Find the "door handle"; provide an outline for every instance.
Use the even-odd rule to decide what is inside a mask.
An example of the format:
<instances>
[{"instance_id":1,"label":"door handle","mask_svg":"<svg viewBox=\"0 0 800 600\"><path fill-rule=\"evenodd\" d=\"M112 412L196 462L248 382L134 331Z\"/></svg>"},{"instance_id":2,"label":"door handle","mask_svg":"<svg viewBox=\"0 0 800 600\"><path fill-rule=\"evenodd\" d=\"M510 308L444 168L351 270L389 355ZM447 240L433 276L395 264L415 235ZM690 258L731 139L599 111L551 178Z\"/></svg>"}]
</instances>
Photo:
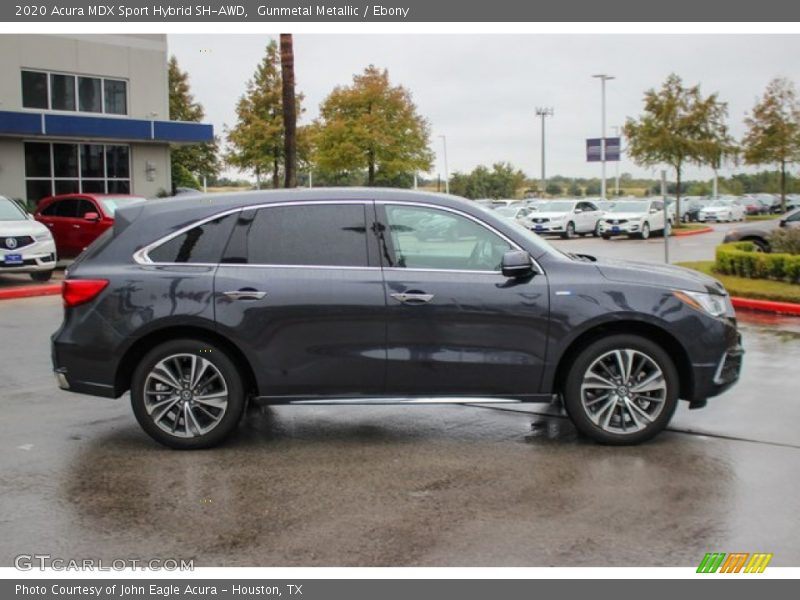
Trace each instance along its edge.
<instances>
[{"instance_id":1,"label":"door handle","mask_svg":"<svg viewBox=\"0 0 800 600\"><path fill-rule=\"evenodd\" d=\"M434 298L434 294L428 294L420 292L405 292L403 293L394 293L390 294L392 298L404 304L424 304L429 302Z\"/></svg>"},{"instance_id":2,"label":"door handle","mask_svg":"<svg viewBox=\"0 0 800 600\"><path fill-rule=\"evenodd\" d=\"M254 290L255 289L240 289L242 290L229 291L223 292L223 295L232 300L258 300L263 298L266 296L266 292Z\"/></svg>"},{"instance_id":3,"label":"door handle","mask_svg":"<svg viewBox=\"0 0 800 600\"><path fill-rule=\"evenodd\" d=\"M73 224L73 228L76 229L80 229L81 227L81 226L77 224Z\"/></svg>"}]
</instances>

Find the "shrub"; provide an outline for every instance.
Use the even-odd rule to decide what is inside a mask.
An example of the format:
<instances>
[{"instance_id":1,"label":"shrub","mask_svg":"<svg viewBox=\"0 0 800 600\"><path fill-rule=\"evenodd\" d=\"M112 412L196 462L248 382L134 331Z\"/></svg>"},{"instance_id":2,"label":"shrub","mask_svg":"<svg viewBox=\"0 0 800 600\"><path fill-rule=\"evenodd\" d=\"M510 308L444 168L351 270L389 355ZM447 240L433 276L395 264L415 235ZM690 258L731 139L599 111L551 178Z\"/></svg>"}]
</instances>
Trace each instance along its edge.
<instances>
[{"instance_id":1,"label":"shrub","mask_svg":"<svg viewBox=\"0 0 800 600\"><path fill-rule=\"evenodd\" d=\"M714 270L722 274L732 275L749 278L773 279L795 283L800 283L800 254L776 253L765 253L755 252L755 246L750 242L737 242L717 246Z\"/></svg>"},{"instance_id":2,"label":"shrub","mask_svg":"<svg viewBox=\"0 0 800 600\"><path fill-rule=\"evenodd\" d=\"M777 253L782 253L794 255L800 255L800 228L790 229L782 228L773 232L769 237L769 242L773 251Z\"/></svg>"}]
</instances>

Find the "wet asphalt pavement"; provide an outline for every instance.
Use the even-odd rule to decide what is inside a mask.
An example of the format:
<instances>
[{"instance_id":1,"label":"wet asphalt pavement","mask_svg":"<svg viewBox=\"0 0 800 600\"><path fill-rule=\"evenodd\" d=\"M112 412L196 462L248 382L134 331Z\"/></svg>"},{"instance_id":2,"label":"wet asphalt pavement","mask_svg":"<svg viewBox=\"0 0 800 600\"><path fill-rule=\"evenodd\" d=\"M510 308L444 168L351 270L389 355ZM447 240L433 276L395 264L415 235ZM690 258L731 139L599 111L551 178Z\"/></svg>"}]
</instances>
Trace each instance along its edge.
<instances>
[{"instance_id":1,"label":"wet asphalt pavement","mask_svg":"<svg viewBox=\"0 0 800 600\"><path fill-rule=\"evenodd\" d=\"M0 566L10 566L18 553L44 553L67 558L194 558L197 566L694 566L709 551L774 552L773 565L800 565L800 483L800 410L795 379L800 346L800 319L741 316L747 354L741 383L697 412L680 408L670 430L642 447L606 448L583 440L554 406L534 405L522 410L516 406L283 407L252 410L230 444L212 451L176 452L157 446L137 427L126 398L117 401L59 392L50 374L48 337L60 321L60 299L49 297L1 302L0 425Z\"/></svg>"}]
</instances>

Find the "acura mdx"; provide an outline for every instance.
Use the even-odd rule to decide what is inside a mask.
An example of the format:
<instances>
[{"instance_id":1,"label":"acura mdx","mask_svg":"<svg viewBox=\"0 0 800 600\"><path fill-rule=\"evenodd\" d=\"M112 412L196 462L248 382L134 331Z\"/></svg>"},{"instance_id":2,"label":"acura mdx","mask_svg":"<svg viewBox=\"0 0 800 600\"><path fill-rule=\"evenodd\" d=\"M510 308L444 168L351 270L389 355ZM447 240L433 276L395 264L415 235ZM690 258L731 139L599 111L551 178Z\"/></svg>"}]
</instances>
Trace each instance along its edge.
<instances>
[{"instance_id":1,"label":"acura mdx","mask_svg":"<svg viewBox=\"0 0 800 600\"><path fill-rule=\"evenodd\" d=\"M70 266L63 288L64 321L52 338L52 358L59 387L75 392L115 398L129 391L134 415L144 430L157 441L174 448L203 448L222 442L237 427L248 401L284 404L487 402L549 402L559 398L577 429L599 443L637 444L665 429L680 398L699 408L737 381L743 352L729 295L717 280L679 267L612 260L561 252L520 225L474 203L450 196L397 190L339 188L238 193L153 200L117 209L115 223Z\"/></svg>"}]
</instances>

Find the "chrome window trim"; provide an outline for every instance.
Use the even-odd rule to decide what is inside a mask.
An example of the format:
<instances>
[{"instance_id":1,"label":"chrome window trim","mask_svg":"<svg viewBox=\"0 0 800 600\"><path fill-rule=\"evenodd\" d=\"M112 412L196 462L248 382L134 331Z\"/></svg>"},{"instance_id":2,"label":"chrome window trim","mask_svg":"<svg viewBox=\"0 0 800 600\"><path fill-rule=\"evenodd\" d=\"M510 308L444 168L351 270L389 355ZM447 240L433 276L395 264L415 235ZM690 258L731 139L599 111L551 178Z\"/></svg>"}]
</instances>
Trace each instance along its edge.
<instances>
[{"instance_id":1,"label":"chrome window trim","mask_svg":"<svg viewBox=\"0 0 800 600\"><path fill-rule=\"evenodd\" d=\"M188 231L193 228L222 217L245 211L284 206L346 204L367 206L371 204L417 206L441 210L465 217L488 229L503 239L516 250L525 251L518 244L486 222L460 210L429 203L371 199L369 200L304 200L286 201L248 205L226 210L198 220L158 239L144 246L133 254L134 263L144 266L172 266L270 268L291 268L349 270L383 270L413 272L438 272L499 275L503 272L498 270L493 271L469 270L390 267L360 266L248 264L222 263L154 262L147 254L153 249ZM533 267L537 274L544 275L544 271L535 258L531 256Z\"/></svg>"}]
</instances>

